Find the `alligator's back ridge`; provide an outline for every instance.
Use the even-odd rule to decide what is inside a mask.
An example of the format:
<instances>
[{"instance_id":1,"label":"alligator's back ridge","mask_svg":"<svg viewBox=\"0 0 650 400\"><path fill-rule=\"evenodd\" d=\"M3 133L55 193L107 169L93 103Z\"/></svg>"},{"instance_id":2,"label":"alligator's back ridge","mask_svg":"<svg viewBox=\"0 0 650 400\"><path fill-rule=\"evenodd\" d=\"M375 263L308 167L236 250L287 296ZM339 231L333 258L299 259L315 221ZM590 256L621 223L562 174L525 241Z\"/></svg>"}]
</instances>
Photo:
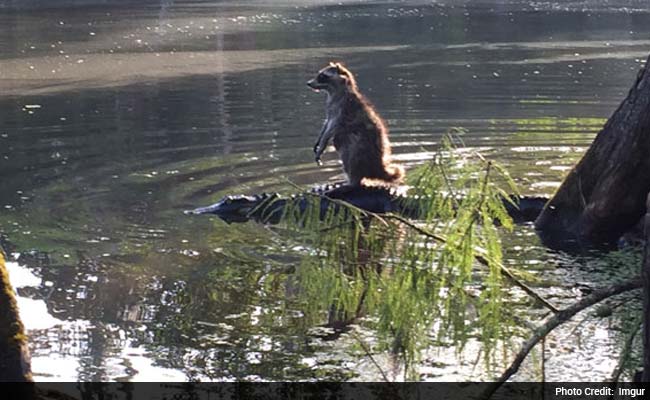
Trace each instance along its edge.
<instances>
[{"instance_id":1,"label":"alligator's back ridge","mask_svg":"<svg viewBox=\"0 0 650 400\"><path fill-rule=\"evenodd\" d=\"M215 214L228 223L252 220L265 223L279 223L288 201L292 201L302 211L306 210L309 203L309 198L315 194L321 196L321 217L325 216L328 209L334 207L338 209L341 206L332 200L342 200L364 210L375 213L385 213L392 212L416 219L420 214L421 204L427 198L410 197L406 194L408 187L404 186L356 186L352 187L338 184L327 184L312 188L308 192L298 193L288 197L284 197L276 193L263 193L255 195L234 195L226 196L217 203L185 212L187 214ZM535 196L527 197L512 196L503 200L505 208L515 223L533 222L539 214L549 198Z\"/></svg>"}]
</instances>

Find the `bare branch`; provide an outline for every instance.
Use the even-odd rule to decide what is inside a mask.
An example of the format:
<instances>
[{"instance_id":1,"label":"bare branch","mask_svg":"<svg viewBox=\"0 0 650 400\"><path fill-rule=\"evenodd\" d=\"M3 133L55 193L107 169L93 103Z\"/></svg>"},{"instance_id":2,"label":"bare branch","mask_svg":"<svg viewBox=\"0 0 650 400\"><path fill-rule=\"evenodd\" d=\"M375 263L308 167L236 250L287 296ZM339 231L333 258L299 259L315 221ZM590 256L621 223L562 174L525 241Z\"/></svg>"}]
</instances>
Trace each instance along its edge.
<instances>
[{"instance_id":1,"label":"bare branch","mask_svg":"<svg viewBox=\"0 0 650 400\"><path fill-rule=\"evenodd\" d=\"M622 283L599 289L594 291L589 295L576 302L572 305L562 310L548 319L545 323L535 330L532 337L525 342L508 369L504 372L498 380L494 382L485 390L480 398L486 400L490 398L499 387L518 371L521 365L529 353L537 343L547 336L553 329L565 322L581 311L602 301L613 296L643 287L640 277Z\"/></svg>"}]
</instances>

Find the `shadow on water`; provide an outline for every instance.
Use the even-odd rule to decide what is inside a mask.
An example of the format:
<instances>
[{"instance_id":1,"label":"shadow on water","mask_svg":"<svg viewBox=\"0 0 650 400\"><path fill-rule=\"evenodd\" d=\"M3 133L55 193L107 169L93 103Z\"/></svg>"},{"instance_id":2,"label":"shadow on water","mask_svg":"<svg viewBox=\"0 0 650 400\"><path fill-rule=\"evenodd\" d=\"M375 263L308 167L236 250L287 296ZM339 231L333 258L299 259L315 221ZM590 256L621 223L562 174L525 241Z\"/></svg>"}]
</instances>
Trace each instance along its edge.
<instances>
[{"instance_id":1,"label":"shadow on water","mask_svg":"<svg viewBox=\"0 0 650 400\"><path fill-rule=\"evenodd\" d=\"M264 227L250 224L228 226L213 218L186 218L181 211L210 203L226 194L290 189L285 179L307 186L340 177L335 155L328 153L324 167L315 166L310 150L323 117L323 96L308 91L304 82L329 59L342 59L357 73L360 86L389 122L396 159L410 167L423 161L443 133L454 127L465 127L464 143L505 164L527 194L550 194L582 152L625 93L648 48L648 11L611 6L583 11L556 9L549 3L498 5L392 5L368 3L331 6L254 3L164 3L153 6L14 11L0 14L0 231L12 243L19 264L11 263L12 273L25 278L19 290L23 307L42 317L26 322L33 340L34 371L38 380L271 379L380 379L374 368L345 333L332 344L311 334L314 318L326 323L328 310L306 317L294 276L297 253ZM547 254L528 226L514 232L508 261L538 274L551 274L553 284L580 276L580 263L562 254ZM457 380L488 377L468 362L455 360L451 347L428 352L420 375L427 379ZM604 377L613 359L607 358L602 370L557 368L560 376L591 380ZM588 349L610 345L614 335L598 326ZM575 287L559 290L547 285L548 295L568 302ZM481 347L477 341L467 347L470 355ZM585 361L597 355L582 351ZM537 379L533 367L527 377Z\"/></svg>"}]
</instances>

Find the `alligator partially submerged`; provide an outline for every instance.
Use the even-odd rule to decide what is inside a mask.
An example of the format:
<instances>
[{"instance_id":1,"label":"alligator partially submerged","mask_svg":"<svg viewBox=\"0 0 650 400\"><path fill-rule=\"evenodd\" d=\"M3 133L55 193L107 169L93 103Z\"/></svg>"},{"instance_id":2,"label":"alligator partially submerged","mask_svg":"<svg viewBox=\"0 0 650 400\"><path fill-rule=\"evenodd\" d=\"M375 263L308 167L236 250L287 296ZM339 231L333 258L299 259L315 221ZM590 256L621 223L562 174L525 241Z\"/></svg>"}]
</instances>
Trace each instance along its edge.
<instances>
[{"instance_id":1,"label":"alligator partially submerged","mask_svg":"<svg viewBox=\"0 0 650 400\"><path fill-rule=\"evenodd\" d=\"M276 193L264 193L253 195L234 195L226 196L216 203L209 206L186 211L186 214L215 214L227 223L253 221L272 224L278 223L288 202L292 202L303 212L316 196L320 201L320 214L322 219L330 209L338 210L343 205L339 202L343 201L366 211L379 214L392 212L411 218L417 218L421 215L422 201L427 201L427 199L407 195L406 187L365 187L345 188L345 190L336 190L340 187L333 185L327 185L314 188L307 192L284 197ZM549 199L544 197L522 197L512 196L508 199L503 198L505 208L515 223L533 222Z\"/></svg>"}]
</instances>

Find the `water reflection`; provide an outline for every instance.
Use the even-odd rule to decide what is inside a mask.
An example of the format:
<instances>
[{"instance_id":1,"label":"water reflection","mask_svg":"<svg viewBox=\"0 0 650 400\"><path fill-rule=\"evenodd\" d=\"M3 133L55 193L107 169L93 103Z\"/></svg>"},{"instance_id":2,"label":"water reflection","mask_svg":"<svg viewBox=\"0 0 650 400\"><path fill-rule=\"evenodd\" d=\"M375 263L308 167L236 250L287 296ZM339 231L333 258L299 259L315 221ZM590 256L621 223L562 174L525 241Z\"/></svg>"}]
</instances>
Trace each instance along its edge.
<instances>
[{"instance_id":1,"label":"water reflection","mask_svg":"<svg viewBox=\"0 0 650 400\"><path fill-rule=\"evenodd\" d=\"M319 322L306 317L295 295L295 254L264 227L252 224L227 226L215 219L188 219L180 211L209 203L227 193L290 189L285 178L303 185L337 178L340 169L332 153L326 155L323 169L314 165L310 149L323 116L323 99L304 88L305 80L327 59L345 60L358 75L359 84L389 122L397 159L410 166L422 161L444 132L459 125L467 130L462 140L508 166L526 193L549 194L580 155L627 90L648 49L649 12L581 1L557 8L554 2L494 4L349 4L321 6L313 2L290 4L179 3L163 2L149 6L93 7L79 10L15 11L0 13L0 230L22 255L16 274L32 274L19 288L24 307L40 317L27 321L33 343L36 379L381 379L349 334L327 343L312 330L328 321L328 309L321 310ZM446 346L432 349L421 375L428 379L486 378L486 373L454 360ZM530 228L521 229L512 242L521 249L510 255L510 261L557 259L539 246ZM571 379L602 379L604 373L573 368ZM609 346L612 337L593 336L594 346ZM358 331L374 340L361 321ZM474 358L479 342L467 346Z\"/></svg>"}]
</instances>

